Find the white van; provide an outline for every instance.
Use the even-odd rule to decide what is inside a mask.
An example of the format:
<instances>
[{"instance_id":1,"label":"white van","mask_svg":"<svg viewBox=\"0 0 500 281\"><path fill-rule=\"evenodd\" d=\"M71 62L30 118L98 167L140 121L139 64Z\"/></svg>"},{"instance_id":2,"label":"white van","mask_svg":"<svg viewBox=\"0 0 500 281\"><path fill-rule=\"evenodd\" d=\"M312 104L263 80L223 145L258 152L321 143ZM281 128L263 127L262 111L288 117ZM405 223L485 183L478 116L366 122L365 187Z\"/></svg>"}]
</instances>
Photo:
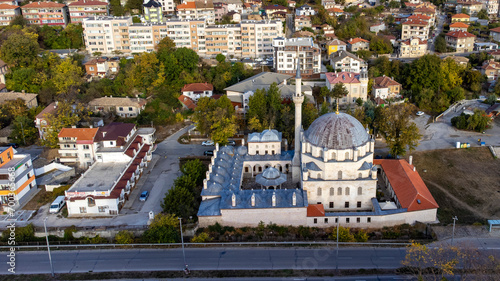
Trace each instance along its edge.
<instances>
[{"instance_id":1,"label":"white van","mask_svg":"<svg viewBox=\"0 0 500 281\"><path fill-rule=\"evenodd\" d=\"M50 206L49 213L56 213L60 211L61 209L65 204L65 196L58 196Z\"/></svg>"}]
</instances>

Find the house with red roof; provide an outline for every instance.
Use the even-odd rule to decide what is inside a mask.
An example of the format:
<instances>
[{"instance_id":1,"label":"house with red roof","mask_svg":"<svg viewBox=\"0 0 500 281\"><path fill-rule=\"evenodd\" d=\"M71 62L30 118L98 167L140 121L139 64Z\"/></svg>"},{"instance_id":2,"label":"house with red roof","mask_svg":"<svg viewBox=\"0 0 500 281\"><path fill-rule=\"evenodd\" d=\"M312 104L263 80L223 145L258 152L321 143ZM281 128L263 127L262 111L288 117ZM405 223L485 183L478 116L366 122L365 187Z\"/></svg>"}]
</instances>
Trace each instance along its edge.
<instances>
[{"instance_id":1,"label":"house with red roof","mask_svg":"<svg viewBox=\"0 0 500 281\"><path fill-rule=\"evenodd\" d=\"M35 120L35 126L37 129L39 134L39 138L43 140L45 140L48 133L50 129L49 116L57 114L58 102L56 101L54 102L53 102L43 109L40 113L36 115Z\"/></svg>"},{"instance_id":2,"label":"house with red roof","mask_svg":"<svg viewBox=\"0 0 500 281\"><path fill-rule=\"evenodd\" d=\"M450 31L467 31L469 26L469 25L466 24L462 22L455 22L451 24L450 25Z\"/></svg>"},{"instance_id":3,"label":"house with red roof","mask_svg":"<svg viewBox=\"0 0 500 281\"><path fill-rule=\"evenodd\" d=\"M8 3L4 2L0 3L0 14L2 15L0 18L0 25L5 26L9 25L12 20L13 20L15 16L20 15L21 15L21 10L19 6Z\"/></svg>"},{"instance_id":4,"label":"house with red roof","mask_svg":"<svg viewBox=\"0 0 500 281\"><path fill-rule=\"evenodd\" d=\"M344 11L342 9L334 7L334 8L327 9L328 14L331 16L338 16L336 17L343 15L344 13Z\"/></svg>"},{"instance_id":5,"label":"house with red roof","mask_svg":"<svg viewBox=\"0 0 500 281\"><path fill-rule=\"evenodd\" d=\"M194 110L196 107L196 103L189 97L182 94L178 97L178 99L181 103L185 109Z\"/></svg>"},{"instance_id":6,"label":"house with red roof","mask_svg":"<svg viewBox=\"0 0 500 281\"><path fill-rule=\"evenodd\" d=\"M21 7L22 14L25 19L31 24L36 25L53 25L66 26L70 21L68 7L64 4L48 1L43 2L32 2Z\"/></svg>"},{"instance_id":7,"label":"house with red roof","mask_svg":"<svg viewBox=\"0 0 500 281\"><path fill-rule=\"evenodd\" d=\"M378 77L374 78L374 82L372 88L372 94L374 98L379 98L384 100L388 98L395 97L399 96L401 89L402 85L396 81L391 77L390 77L383 75L382 77Z\"/></svg>"},{"instance_id":8,"label":"house with red roof","mask_svg":"<svg viewBox=\"0 0 500 281\"><path fill-rule=\"evenodd\" d=\"M73 23L81 23L85 17L90 17L105 16L109 15L109 6L107 2L98 1L90 0L81 0L68 4L68 8L72 24Z\"/></svg>"},{"instance_id":9,"label":"house with red roof","mask_svg":"<svg viewBox=\"0 0 500 281\"><path fill-rule=\"evenodd\" d=\"M490 34L490 35L494 41L500 42L500 27L497 27L489 30Z\"/></svg>"},{"instance_id":10,"label":"house with red roof","mask_svg":"<svg viewBox=\"0 0 500 281\"><path fill-rule=\"evenodd\" d=\"M370 42L367 40L357 37L359 38L351 38L347 43L347 47L348 51L353 52L355 52L361 50L369 50L369 46Z\"/></svg>"},{"instance_id":11,"label":"house with red roof","mask_svg":"<svg viewBox=\"0 0 500 281\"><path fill-rule=\"evenodd\" d=\"M464 31L450 31L445 35L445 39L448 47L453 48L457 53L472 52L474 49L474 45L476 37L476 36L468 32Z\"/></svg>"},{"instance_id":12,"label":"house with red roof","mask_svg":"<svg viewBox=\"0 0 500 281\"><path fill-rule=\"evenodd\" d=\"M482 74L487 76L488 81L492 81L497 80L498 77L500 73L500 63L495 61L494 59L489 59L491 60L484 61L481 67L481 72Z\"/></svg>"},{"instance_id":13,"label":"house with red roof","mask_svg":"<svg viewBox=\"0 0 500 281\"><path fill-rule=\"evenodd\" d=\"M458 14L456 14L451 17L451 21L452 23L457 22L469 22L470 20L470 16L466 14L460 13Z\"/></svg>"},{"instance_id":14,"label":"house with red roof","mask_svg":"<svg viewBox=\"0 0 500 281\"><path fill-rule=\"evenodd\" d=\"M429 31L429 22L422 19L418 19L414 18L416 19L410 19L402 23L401 40L405 40L411 38L418 38L423 40L427 40L428 39Z\"/></svg>"},{"instance_id":15,"label":"house with red roof","mask_svg":"<svg viewBox=\"0 0 500 281\"><path fill-rule=\"evenodd\" d=\"M99 128L62 128L58 135L59 143L58 142L59 147L58 151L59 155L59 162L66 164L78 164L79 167L84 168L90 167L95 160L96 145L94 143Z\"/></svg>"},{"instance_id":16,"label":"house with red roof","mask_svg":"<svg viewBox=\"0 0 500 281\"><path fill-rule=\"evenodd\" d=\"M429 21L431 26L433 26L435 23L435 16L436 12L435 9L434 9L430 7L419 7L421 8L417 8L413 11L413 15L423 15L429 17Z\"/></svg>"},{"instance_id":17,"label":"house with red roof","mask_svg":"<svg viewBox=\"0 0 500 281\"><path fill-rule=\"evenodd\" d=\"M427 40L423 40L419 38L410 38L400 42L399 51L400 58L401 57L420 57L426 54L428 43L427 45Z\"/></svg>"},{"instance_id":18,"label":"house with red roof","mask_svg":"<svg viewBox=\"0 0 500 281\"><path fill-rule=\"evenodd\" d=\"M332 90L336 84L341 83L343 84L349 93L346 97L339 99L339 104L350 104L355 103L358 98L360 98L364 101L368 100L367 99L368 79L368 74L366 68L363 68L360 73L348 72L329 72L325 74L326 78L326 85L330 91ZM332 104L335 100L331 100Z\"/></svg>"},{"instance_id":19,"label":"house with red roof","mask_svg":"<svg viewBox=\"0 0 500 281\"><path fill-rule=\"evenodd\" d=\"M199 98L204 97L211 97L213 93L213 85L205 82L206 83L193 83L184 85L184 86L181 90L182 95L188 97L192 100L196 102Z\"/></svg>"}]
</instances>

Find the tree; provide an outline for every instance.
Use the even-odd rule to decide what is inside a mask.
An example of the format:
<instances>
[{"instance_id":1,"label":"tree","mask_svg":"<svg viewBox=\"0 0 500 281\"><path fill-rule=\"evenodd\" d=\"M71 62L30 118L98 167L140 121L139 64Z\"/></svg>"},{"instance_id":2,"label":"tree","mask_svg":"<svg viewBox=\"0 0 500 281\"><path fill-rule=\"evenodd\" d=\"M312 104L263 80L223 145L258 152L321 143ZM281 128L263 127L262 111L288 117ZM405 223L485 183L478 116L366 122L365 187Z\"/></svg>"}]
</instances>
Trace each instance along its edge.
<instances>
[{"instance_id":1,"label":"tree","mask_svg":"<svg viewBox=\"0 0 500 281\"><path fill-rule=\"evenodd\" d=\"M443 91L448 91L462 84L462 72L464 68L458 65L453 59L449 58L447 59L442 61L441 64L441 70L443 77L442 85L440 89Z\"/></svg>"},{"instance_id":2,"label":"tree","mask_svg":"<svg viewBox=\"0 0 500 281\"><path fill-rule=\"evenodd\" d=\"M340 226L338 230L339 234L338 239L339 242L354 242L355 240L354 235L351 233L349 228L347 228ZM329 234L329 239L332 240L336 241L337 239L337 228L335 227L332 231L330 235Z\"/></svg>"},{"instance_id":3,"label":"tree","mask_svg":"<svg viewBox=\"0 0 500 281\"><path fill-rule=\"evenodd\" d=\"M28 25L29 22L21 15L16 15L11 21L9 24L9 26L13 27L14 26L21 26L19 27L23 28Z\"/></svg>"},{"instance_id":4,"label":"tree","mask_svg":"<svg viewBox=\"0 0 500 281\"><path fill-rule=\"evenodd\" d=\"M174 52L176 48L176 44L175 43L170 37L166 36L162 38L155 48L156 48L157 56L160 61L163 61L167 55Z\"/></svg>"},{"instance_id":5,"label":"tree","mask_svg":"<svg viewBox=\"0 0 500 281\"><path fill-rule=\"evenodd\" d=\"M219 64L225 62L226 58L227 57L222 54L217 54L216 59L217 60Z\"/></svg>"},{"instance_id":6,"label":"tree","mask_svg":"<svg viewBox=\"0 0 500 281\"><path fill-rule=\"evenodd\" d=\"M463 113L459 116L453 117L451 120L452 125L458 129L465 130L469 130L473 131L482 132L487 128L489 121L490 123L490 118L486 115L484 111L475 108L473 115L468 115Z\"/></svg>"},{"instance_id":7,"label":"tree","mask_svg":"<svg viewBox=\"0 0 500 281\"><path fill-rule=\"evenodd\" d=\"M131 244L134 242L135 238L133 233L127 230L120 230L115 236L115 243L120 244Z\"/></svg>"},{"instance_id":8,"label":"tree","mask_svg":"<svg viewBox=\"0 0 500 281\"><path fill-rule=\"evenodd\" d=\"M167 193L161 205L164 212L186 219L189 219L190 216L196 216L196 201L194 197L193 193L184 187L175 185Z\"/></svg>"},{"instance_id":9,"label":"tree","mask_svg":"<svg viewBox=\"0 0 500 281\"><path fill-rule=\"evenodd\" d=\"M255 92L253 96L250 97L248 102L249 108L247 116L250 125L250 129L257 131L261 131L265 129L278 127L279 119L283 105L282 104L281 92L275 82L266 90L262 89Z\"/></svg>"},{"instance_id":10,"label":"tree","mask_svg":"<svg viewBox=\"0 0 500 281\"><path fill-rule=\"evenodd\" d=\"M61 94L66 92L72 87L78 87L82 85L83 81L82 76L83 76L83 72L82 68L73 61L69 59L65 59L55 68L53 77L53 81L55 85L57 90L57 94Z\"/></svg>"},{"instance_id":11,"label":"tree","mask_svg":"<svg viewBox=\"0 0 500 281\"><path fill-rule=\"evenodd\" d=\"M162 213L156 215L154 219L142 236L143 242L158 243L175 243L180 242L180 231L178 230L179 222L176 216L172 214L160 214Z\"/></svg>"},{"instance_id":12,"label":"tree","mask_svg":"<svg viewBox=\"0 0 500 281\"><path fill-rule=\"evenodd\" d=\"M388 7L392 9L395 9L400 8L401 4L399 2L395 1L390 1Z\"/></svg>"},{"instance_id":13,"label":"tree","mask_svg":"<svg viewBox=\"0 0 500 281\"><path fill-rule=\"evenodd\" d=\"M407 150L411 151L415 149L421 136L419 133L418 127L410 119L411 114L416 110L414 106L410 104L404 103L381 108L375 125L379 132L384 138L389 148L390 155L399 156L405 155Z\"/></svg>"},{"instance_id":14,"label":"tree","mask_svg":"<svg viewBox=\"0 0 500 281\"><path fill-rule=\"evenodd\" d=\"M388 54L392 53L393 49L392 44L387 38L379 36L374 36L370 42L370 50L374 51L378 54Z\"/></svg>"},{"instance_id":15,"label":"tree","mask_svg":"<svg viewBox=\"0 0 500 281\"><path fill-rule=\"evenodd\" d=\"M44 144L52 148L57 148L59 140L58 139L58 134L62 128L69 128L72 126L77 124L84 116L83 107L80 105L73 106L71 103L65 101L61 102L58 102L57 109L55 113L48 113L43 116L45 120L48 120L48 130Z\"/></svg>"},{"instance_id":16,"label":"tree","mask_svg":"<svg viewBox=\"0 0 500 281\"><path fill-rule=\"evenodd\" d=\"M37 59L37 56L40 50L39 44L36 39L22 33L14 33L9 36L2 44L0 50L0 55L1 59L7 63L11 67L27 67L34 63Z\"/></svg>"},{"instance_id":17,"label":"tree","mask_svg":"<svg viewBox=\"0 0 500 281\"><path fill-rule=\"evenodd\" d=\"M33 124L35 124L33 119L23 115L17 115L12 123L12 131L10 137L14 143L28 145L34 144L38 139L38 131Z\"/></svg>"},{"instance_id":18,"label":"tree","mask_svg":"<svg viewBox=\"0 0 500 281\"><path fill-rule=\"evenodd\" d=\"M143 1L141 0L127 0L126 5L125 3L125 7L128 11L135 10L142 11L142 7Z\"/></svg>"},{"instance_id":19,"label":"tree","mask_svg":"<svg viewBox=\"0 0 500 281\"><path fill-rule=\"evenodd\" d=\"M189 176L194 182L198 185L202 184L207 169L205 165L198 159L194 159L196 160L190 160L183 164L181 168L181 172L185 175Z\"/></svg>"},{"instance_id":20,"label":"tree","mask_svg":"<svg viewBox=\"0 0 500 281\"><path fill-rule=\"evenodd\" d=\"M426 275L425 280L446 280L445 276L453 276L455 272L456 268L459 264L459 259L460 253L459 248L451 246L443 248L443 247L428 248L426 245L422 245L413 241L407 248L405 259L401 262L412 274L416 276L418 280L424 280L424 275Z\"/></svg>"},{"instance_id":21,"label":"tree","mask_svg":"<svg viewBox=\"0 0 500 281\"><path fill-rule=\"evenodd\" d=\"M197 130L211 137L213 141L222 144L227 143L227 139L236 133L236 118L234 115L234 109L230 101L225 94L217 100L212 99L207 97L203 97L198 100L198 103L193 116L193 120L196 122Z\"/></svg>"},{"instance_id":22,"label":"tree","mask_svg":"<svg viewBox=\"0 0 500 281\"><path fill-rule=\"evenodd\" d=\"M336 83L332 89L331 90L329 96L331 98L336 99L337 109L338 111L339 99L346 97L349 93L349 92L343 83L339 82L341 83Z\"/></svg>"},{"instance_id":23,"label":"tree","mask_svg":"<svg viewBox=\"0 0 500 281\"><path fill-rule=\"evenodd\" d=\"M489 19L488 14L486 10L487 9L482 9L477 13L477 17L480 19L487 19L485 20Z\"/></svg>"},{"instance_id":24,"label":"tree","mask_svg":"<svg viewBox=\"0 0 500 281\"><path fill-rule=\"evenodd\" d=\"M441 53L445 53L447 52L447 48L446 43L444 36L439 35L435 40L435 51Z\"/></svg>"}]
</instances>

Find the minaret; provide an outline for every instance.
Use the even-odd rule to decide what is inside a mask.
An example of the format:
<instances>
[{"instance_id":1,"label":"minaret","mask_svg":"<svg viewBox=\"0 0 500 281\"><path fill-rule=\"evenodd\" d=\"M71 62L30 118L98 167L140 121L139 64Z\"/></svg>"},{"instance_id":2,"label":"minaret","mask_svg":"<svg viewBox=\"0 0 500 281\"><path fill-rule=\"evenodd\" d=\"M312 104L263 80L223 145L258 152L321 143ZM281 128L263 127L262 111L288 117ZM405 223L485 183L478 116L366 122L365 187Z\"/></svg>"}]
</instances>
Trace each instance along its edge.
<instances>
[{"instance_id":1,"label":"minaret","mask_svg":"<svg viewBox=\"0 0 500 281\"><path fill-rule=\"evenodd\" d=\"M302 104L304 100L304 97L301 90L301 80L300 59L297 53L297 68L295 82L296 87L294 96L293 97L293 101L295 105L295 131L294 156L292 162L292 178L294 183L300 182L301 162L301 156L300 158L301 150L301 140L302 118Z\"/></svg>"},{"instance_id":2,"label":"minaret","mask_svg":"<svg viewBox=\"0 0 500 281\"><path fill-rule=\"evenodd\" d=\"M364 102L365 100L366 102L368 93L367 94L368 86L368 81L369 81L368 77L368 73L366 68L362 68L360 72L360 78L359 80L361 84L361 91L360 95Z\"/></svg>"}]
</instances>

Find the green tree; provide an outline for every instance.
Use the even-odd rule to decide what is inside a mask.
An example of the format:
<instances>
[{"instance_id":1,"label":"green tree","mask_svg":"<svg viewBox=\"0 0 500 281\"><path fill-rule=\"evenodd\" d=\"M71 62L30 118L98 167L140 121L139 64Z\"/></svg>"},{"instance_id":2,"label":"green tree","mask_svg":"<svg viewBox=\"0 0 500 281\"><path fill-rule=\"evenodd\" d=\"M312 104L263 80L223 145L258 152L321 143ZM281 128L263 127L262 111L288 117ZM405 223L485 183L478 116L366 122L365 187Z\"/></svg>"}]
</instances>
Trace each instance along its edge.
<instances>
[{"instance_id":1,"label":"green tree","mask_svg":"<svg viewBox=\"0 0 500 281\"><path fill-rule=\"evenodd\" d=\"M442 61L441 64L441 71L443 76L443 80L441 84L442 84L440 89L443 91L448 91L462 84L462 73L464 69L463 67L458 65L453 59L449 58Z\"/></svg>"},{"instance_id":2,"label":"green tree","mask_svg":"<svg viewBox=\"0 0 500 281\"><path fill-rule=\"evenodd\" d=\"M175 243L180 242L179 222L176 216L172 214L160 214L162 213L156 215L154 219L142 236L143 242L158 243Z\"/></svg>"},{"instance_id":3,"label":"green tree","mask_svg":"<svg viewBox=\"0 0 500 281\"><path fill-rule=\"evenodd\" d=\"M435 40L435 51L441 53L445 53L447 52L447 48L445 38L444 36L439 35Z\"/></svg>"},{"instance_id":4,"label":"green tree","mask_svg":"<svg viewBox=\"0 0 500 281\"><path fill-rule=\"evenodd\" d=\"M38 131L33 124L35 124L33 119L27 116L17 115L12 123L12 131L10 137L13 141L18 144L31 145L35 143L38 139Z\"/></svg>"},{"instance_id":5,"label":"green tree","mask_svg":"<svg viewBox=\"0 0 500 281\"><path fill-rule=\"evenodd\" d=\"M380 109L378 117L376 121L376 127L378 131L384 138L389 148L390 155L399 156L405 155L406 151L411 151L415 149L421 136L415 123L410 120L410 115L417 109L411 104L404 103L389 106Z\"/></svg>"},{"instance_id":6,"label":"green tree","mask_svg":"<svg viewBox=\"0 0 500 281\"><path fill-rule=\"evenodd\" d=\"M480 19L487 19L485 20L489 19L488 14L486 10L487 9L482 9L477 13L477 17Z\"/></svg>"},{"instance_id":7,"label":"green tree","mask_svg":"<svg viewBox=\"0 0 500 281\"><path fill-rule=\"evenodd\" d=\"M184 187L175 185L167 193L161 205L162 208L165 213L173 214L188 220L190 216L196 216L196 211L197 203L193 194L193 193Z\"/></svg>"},{"instance_id":8,"label":"green tree","mask_svg":"<svg viewBox=\"0 0 500 281\"><path fill-rule=\"evenodd\" d=\"M21 15L16 15L11 21L9 24L9 26L13 27L14 26L21 26L19 27L23 28L28 25L28 21Z\"/></svg>"},{"instance_id":9,"label":"green tree","mask_svg":"<svg viewBox=\"0 0 500 281\"><path fill-rule=\"evenodd\" d=\"M127 230L121 230L116 234L114 239L116 244L130 244L134 243L135 237L133 233Z\"/></svg>"},{"instance_id":10,"label":"green tree","mask_svg":"<svg viewBox=\"0 0 500 281\"><path fill-rule=\"evenodd\" d=\"M226 58L223 54L217 54L216 59L217 60L219 64L225 62Z\"/></svg>"},{"instance_id":11,"label":"green tree","mask_svg":"<svg viewBox=\"0 0 500 281\"><path fill-rule=\"evenodd\" d=\"M282 103L281 92L276 83L270 85L268 90L261 89L256 91L253 96L250 97L248 102L249 108L247 116L250 125L250 129L257 131L261 131L268 128L277 128L278 126L280 115L283 106Z\"/></svg>"},{"instance_id":12,"label":"green tree","mask_svg":"<svg viewBox=\"0 0 500 281\"><path fill-rule=\"evenodd\" d=\"M312 122L318 118L318 111L316 107L311 103L307 101L307 97L302 105L302 125L305 131L312 123Z\"/></svg>"},{"instance_id":13,"label":"green tree","mask_svg":"<svg viewBox=\"0 0 500 281\"><path fill-rule=\"evenodd\" d=\"M354 242L355 240L354 235L351 233L349 228L347 228L340 226L338 230L339 234L338 237L338 241L341 242ZM334 228L329 236L329 239L332 240L336 241L337 239L337 228Z\"/></svg>"},{"instance_id":14,"label":"green tree","mask_svg":"<svg viewBox=\"0 0 500 281\"><path fill-rule=\"evenodd\" d=\"M332 89L331 90L329 96L332 100L332 98L336 100L337 108L338 108L339 103L339 99L346 97L349 93L349 92L343 83L339 82L341 83L336 83Z\"/></svg>"},{"instance_id":15,"label":"green tree","mask_svg":"<svg viewBox=\"0 0 500 281\"><path fill-rule=\"evenodd\" d=\"M396 9L401 7L401 4L398 2L394 1L390 1L388 5L388 7L392 9Z\"/></svg>"},{"instance_id":16,"label":"green tree","mask_svg":"<svg viewBox=\"0 0 500 281\"><path fill-rule=\"evenodd\" d=\"M190 160L183 164L181 168L181 172L185 175L189 176L194 182L198 185L202 184L207 169L205 165L198 159L194 159L196 160Z\"/></svg>"},{"instance_id":17,"label":"green tree","mask_svg":"<svg viewBox=\"0 0 500 281\"><path fill-rule=\"evenodd\" d=\"M170 37L166 36L165 37L161 39L159 43L155 46L158 58L160 61L164 61L165 58L170 54L174 52L176 48L176 44L175 43Z\"/></svg>"},{"instance_id":18,"label":"green tree","mask_svg":"<svg viewBox=\"0 0 500 281\"><path fill-rule=\"evenodd\" d=\"M473 115L468 115L463 113L459 116L453 117L451 120L452 125L459 129L465 130L469 130L473 131L482 132L487 128L490 121L490 117L486 116L485 112L479 109L475 109Z\"/></svg>"},{"instance_id":19,"label":"green tree","mask_svg":"<svg viewBox=\"0 0 500 281\"><path fill-rule=\"evenodd\" d=\"M374 36L370 42L370 50L374 51L378 54L388 54L392 53L393 49L392 44L387 38L380 36Z\"/></svg>"},{"instance_id":20,"label":"green tree","mask_svg":"<svg viewBox=\"0 0 500 281\"><path fill-rule=\"evenodd\" d=\"M52 79L55 85L57 90L57 94L61 94L66 92L72 87L78 87L82 85L83 81L82 77L83 75L83 71L81 67L76 64L76 63L69 59L65 59L55 68L53 77Z\"/></svg>"},{"instance_id":21,"label":"green tree","mask_svg":"<svg viewBox=\"0 0 500 281\"><path fill-rule=\"evenodd\" d=\"M408 67L404 74L405 80L404 84L406 89L410 89L411 88L413 92L419 92L419 89L428 88L426 89L438 90L442 84L443 80L443 75L441 71L441 60L438 56L434 55L425 55L420 58L416 60L411 63L410 67Z\"/></svg>"},{"instance_id":22,"label":"green tree","mask_svg":"<svg viewBox=\"0 0 500 281\"><path fill-rule=\"evenodd\" d=\"M59 140L58 139L58 134L62 128L69 128L72 126L77 124L83 118L84 114L83 108L80 104L74 107L71 103L64 101L58 103L56 113L49 113L44 115L44 120L49 120L48 125L48 130L44 144L52 148L57 148Z\"/></svg>"},{"instance_id":23,"label":"green tree","mask_svg":"<svg viewBox=\"0 0 500 281\"><path fill-rule=\"evenodd\" d=\"M39 44L36 39L22 33L14 33L9 36L2 44L0 48L0 58L4 61L11 67L27 67L34 63L37 59L37 56L40 50Z\"/></svg>"},{"instance_id":24,"label":"green tree","mask_svg":"<svg viewBox=\"0 0 500 281\"><path fill-rule=\"evenodd\" d=\"M117 17L125 15L124 14L124 9L122 5L120 0L111 0L109 1L110 11L112 15Z\"/></svg>"},{"instance_id":25,"label":"green tree","mask_svg":"<svg viewBox=\"0 0 500 281\"><path fill-rule=\"evenodd\" d=\"M38 93L41 87L41 83L45 78L44 74L39 72L32 68L26 68L16 68L9 72L6 76L6 85L7 89L12 90L17 92L21 92L23 90L30 93Z\"/></svg>"},{"instance_id":26,"label":"green tree","mask_svg":"<svg viewBox=\"0 0 500 281\"><path fill-rule=\"evenodd\" d=\"M236 133L236 118L234 115L234 109L230 101L225 94L217 100L205 97L200 98L199 100L192 119L196 122L197 130L203 134L207 134L215 142L222 144L227 143L227 139Z\"/></svg>"}]
</instances>

